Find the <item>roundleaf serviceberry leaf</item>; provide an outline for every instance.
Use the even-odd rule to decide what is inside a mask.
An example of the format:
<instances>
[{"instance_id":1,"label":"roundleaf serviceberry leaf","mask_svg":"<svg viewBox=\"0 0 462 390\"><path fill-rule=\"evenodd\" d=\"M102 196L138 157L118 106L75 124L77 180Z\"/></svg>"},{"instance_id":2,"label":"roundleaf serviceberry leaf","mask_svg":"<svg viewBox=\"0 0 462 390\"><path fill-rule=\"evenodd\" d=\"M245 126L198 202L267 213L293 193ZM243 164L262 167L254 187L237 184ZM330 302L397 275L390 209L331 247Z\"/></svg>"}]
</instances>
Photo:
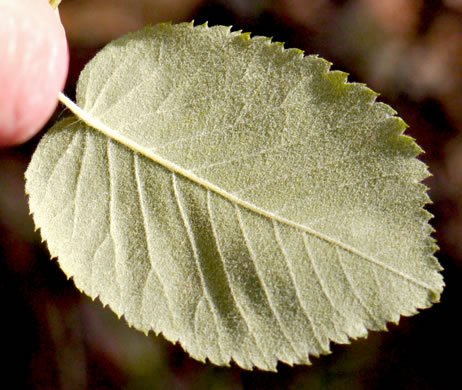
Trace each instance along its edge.
<instances>
[{"instance_id":1,"label":"roundleaf serviceberry leaf","mask_svg":"<svg viewBox=\"0 0 462 390\"><path fill-rule=\"evenodd\" d=\"M376 102L376 94L361 84L347 83L345 73L329 70L329 63L314 56L304 57L300 50L284 50L283 45L221 27L164 24L127 35L107 45L83 70L78 85L76 105L63 96L62 100L77 115L59 122L43 137L26 174L31 211L44 239L66 274L73 278L77 287L93 298L98 297L137 329L162 333L172 342L179 341L194 358L226 366L232 360L242 367L275 370L278 360L291 364L309 363L309 356L328 353L330 342L348 343L351 338L364 337L370 329L378 330L439 300L443 285L429 223L430 214L422 208L430 201L421 181L429 175L426 166L415 157L422 151L411 138L402 134L406 126L389 106Z\"/></svg>"}]
</instances>

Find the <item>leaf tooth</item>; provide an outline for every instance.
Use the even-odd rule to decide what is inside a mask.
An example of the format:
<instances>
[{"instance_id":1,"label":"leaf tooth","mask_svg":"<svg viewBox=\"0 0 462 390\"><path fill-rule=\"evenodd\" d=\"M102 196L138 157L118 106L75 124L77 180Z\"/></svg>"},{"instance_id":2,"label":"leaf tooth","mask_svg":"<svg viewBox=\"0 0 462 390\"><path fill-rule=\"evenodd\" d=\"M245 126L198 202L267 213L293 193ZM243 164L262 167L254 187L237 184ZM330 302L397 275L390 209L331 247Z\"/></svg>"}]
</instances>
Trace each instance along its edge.
<instances>
[{"instance_id":1,"label":"leaf tooth","mask_svg":"<svg viewBox=\"0 0 462 390\"><path fill-rule=\"evenodd\" d=\"M390 134L390 140L392 144L401 149L403 153L409 154L413 157L416 157L422 153L423 151L415 142L414 138L404 134L405 130L409 127L404 120L397 116L393 115L388 117L384 122L387 123L387 129L391 129Z\"/></svg>"},{"instance_id":2,"label":"leaf tooth","mask_svg":"<svg viewBox=\"0 0 462 390\"><path fill-rule=\"evenodd\" d=\"M272 42L273 47L277 49L281 52L285 51L284 47L285 43L280 41L274 41L276 42Z\"/></svg>"},{"instance_id":3,"label":"leaf tooth","mask_svg":"<svg viewBox=\"0 0 462 390\"><path fill-rule=\"evenodd\" d=\"M333 70L325 74L325 78L329 79L329 81L336 83L334 84L342 85L346 84L349 74L346 72L338 70Z\"/></svg>"},{"instance_id":4,"label":"leaf tooth","mask_svg":"<svg viewBox=\"0 0 462 390\"><path fill-rule=\"evenodd\" d=\"M254 367L256 367L251 360L247 359L244 359L243 356L233 353L230 358L230 362L232 361L234 362L240 367L247 370L253 370Z\"/></svg>"},{"instance_id":5,"label":"leaf tooth","mask_svg":"<svg viewBox=\"0 0 462 390\"><path fill-rule=\"evenodd\" d=\"M251 38L251 33L249 32L243 32L245 33L241 33L241 35L240 35L243 40L250 40ZM240 32L243 30L238 31Z\"/></svg>"},{"instance_id":6,"label":"leaf tooth","mask_svg":"<svg viewBox=\"0 0 462 390\"><path fill-rule=\"evenodd\" d=\"M294 58L295 59L302 59L306 56L303 54L305 54L304 50L299 49L295 48L287 48L289 49L284 49L284 53L286 56L290 56Z\"/></svg>"},{"instance_id":7,"label":"leaf tooth","mask_svg":"<svg viewBox=\"0 0 462 390\"><path fill-rule=\"evenodd\" d=\"M205 28L209 30L215 30L224 31L224 32L232 35L238 33L235 31L231 31L233 26L231 25L226 26L222 25L218 25L208 26L208 22L206 22L202 25L194 27L196 28L197 27L201 28Z\"/></svg>"},{"instance_id":8,"label":"leaf tooth","mask_svg":"<svg viewBox=\"0 0 462 390\"><path fill-rule=\"evenodd\" d=\"M273 37L269 37L257 35L251 37L252 40L258 42L258 41L262 43L267 46L269 46L273 44Z\"/></svg>"}]
</instances>

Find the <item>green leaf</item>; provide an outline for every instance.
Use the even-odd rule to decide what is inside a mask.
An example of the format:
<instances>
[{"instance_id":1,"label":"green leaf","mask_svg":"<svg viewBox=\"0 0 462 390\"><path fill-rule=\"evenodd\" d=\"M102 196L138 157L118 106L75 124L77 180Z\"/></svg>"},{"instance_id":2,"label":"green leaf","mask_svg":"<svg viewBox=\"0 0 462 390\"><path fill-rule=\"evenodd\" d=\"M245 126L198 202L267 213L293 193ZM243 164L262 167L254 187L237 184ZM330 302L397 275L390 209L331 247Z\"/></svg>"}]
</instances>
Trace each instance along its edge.
<instances>
[{"instance_id":1,"label":"green leaf","mask_svg":"<svg viewBox=\"0 0 462 390\"><path fill-rule=\"evenodd\" d=\"M328 353L330 341L344 343L367 334L368 329L385 329L387 321L398 322L400 315L411 315L437 301L444 286L434 254L436 248L428 221L431 215L422 208L429 200L421 181L429 175L424 164L415 158L421 151L412 139L402 134L406 126L387 105L375 102L376 94L361 84L347 83L345 73L329 71L329 63L314 56L304 57L300 50L284 50L282 44L221 27L164 24L129 34L107 45L85 68L79 80L76 106L63 96L62 100L78 115L59 122L43 138L26 173L31 210L52 255L57 257L64 272L90 297L97 297L139 330L161 332L172 342L179 341L194 358L224 365L233 360L242 367L274 370L278 360L291 364L309 362L309 355Z\"/></svg>"},{"instance_id":2,"label":"green leaf","mask_svg":"<svg viewBox=\"0 0 462 390\"><path fill-rule=\"evenodd\" d=\"M50 5L55 9L57 9L62 0L49 0Z\"/></svg>"}]
</instances>

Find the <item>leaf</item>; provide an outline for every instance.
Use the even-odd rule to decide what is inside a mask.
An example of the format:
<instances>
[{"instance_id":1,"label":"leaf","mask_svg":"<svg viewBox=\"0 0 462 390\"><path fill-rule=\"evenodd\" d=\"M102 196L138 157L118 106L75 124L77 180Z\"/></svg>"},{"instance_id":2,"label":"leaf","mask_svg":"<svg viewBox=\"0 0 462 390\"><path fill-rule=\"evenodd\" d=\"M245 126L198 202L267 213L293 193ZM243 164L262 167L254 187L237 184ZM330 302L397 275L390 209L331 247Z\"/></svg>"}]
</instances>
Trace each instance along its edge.
<instances>
[{"instance_id":1,"label":"leaf","mask_svg":"<svg viewBox=\"0 0 462 390\"><path fill-rule=\"evenodd\" d=\"M50 5L55 9L57 9L62 0L49 0Z\"/></svg>"},{"instance_id":2,"label":"leaf","mask_svg":"<svg viewBox=\"0 0 462 390\"><path fill-rule=\"evenodd\" d=\"M329 63L314 56L304 57L300 50L284 50L282 44L221 27L163 24L127 35L107 45L83 70L78 85L76 106L65 97L61 98L78 116L62 120L44 136L27 171L26 189L37 227L66 274L89 296L100 299L139 330L161 332L172 342L179 341L194 358L226 366L232 359L243 368L275 369L278 360L291 364L309 362L309 357L329 352L329 342L348 343L350 338L365 337L368 329L385 329L387 321L398 322L400 315L412 315L438 301L443 284L428 221L431 215L422 208L429 200L421 181L429 175L424 164L415 158L422 150L403 132L406 126L387 105L375 102L376 94L361 84L347 83L345 73L329 71Z\"/></svg>"}]
</instances>

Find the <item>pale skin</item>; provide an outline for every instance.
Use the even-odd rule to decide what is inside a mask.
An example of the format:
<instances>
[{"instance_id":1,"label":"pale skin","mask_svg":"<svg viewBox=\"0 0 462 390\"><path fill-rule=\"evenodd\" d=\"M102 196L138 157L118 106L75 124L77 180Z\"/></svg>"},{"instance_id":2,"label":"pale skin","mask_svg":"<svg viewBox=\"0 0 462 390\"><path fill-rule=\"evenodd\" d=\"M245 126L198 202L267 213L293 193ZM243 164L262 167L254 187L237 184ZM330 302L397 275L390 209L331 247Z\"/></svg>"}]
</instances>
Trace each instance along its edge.
<instances>
[{"instance_id":1,"label":"pale skin","mask_svg":"<svg viewBox=\"0 0 462 390\"><path fill-rule=\"evenodd\" d=\"M0 115L0 148L15 146L27 141L39 132L52 115L58 103L58 94L63 88L67 76L69 57L65 33L57 12L53 9L48 0L0 0Z\"/></svg>"}]
</instances>

